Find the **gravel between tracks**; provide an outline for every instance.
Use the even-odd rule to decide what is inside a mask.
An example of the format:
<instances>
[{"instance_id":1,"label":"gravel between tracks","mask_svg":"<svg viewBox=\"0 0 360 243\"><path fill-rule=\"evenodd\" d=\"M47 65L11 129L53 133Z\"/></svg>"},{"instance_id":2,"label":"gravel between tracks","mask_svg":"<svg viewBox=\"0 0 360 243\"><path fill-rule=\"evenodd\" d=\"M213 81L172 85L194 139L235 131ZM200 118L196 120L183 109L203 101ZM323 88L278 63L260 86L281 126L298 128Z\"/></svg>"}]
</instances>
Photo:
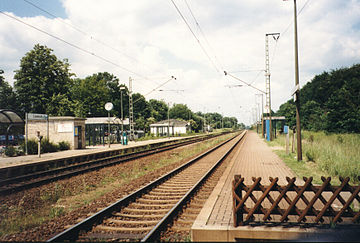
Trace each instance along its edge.
<instances>
[{"instance_id":1,"label":"gravel between tracks","mask_svg":"<svg viewBox=\"0 0 360 243\"><path fill-rule=\"evenodd\" d=\"M155 170L128 182L115 190L105 194L87 205L83 206L61 216L45 222L35 227L29 229L25 229L20 233L8 235L4 235L0 237L0 241L44 241L63 230L70 225L74 225L89 214L96 212L100 209L107 206L148 183L154 180L165 173L168 172L186 162L190 158L187 158L180 161ZM24 215L29 214L36 214L37 210L44 207L44 195L54 196L54 202L57 202L56 194L54 195L55 188L61 188L62 193L73 195L89 189L79 185L96 185L102 182L105 175L112 175L121 171L128 171L133 169L135 162L131 161L122 164L87 173L87 174L77 176L20 192L2 197L0 197L0 221L6 217L11 217L11 212L21 210ZM179 151L189 149L192 145L187 146L164 152L143 158L137 160L136 166L146 166L150 160L153 161L161 158L175 156Z\"/></svg>"}]
</instances>

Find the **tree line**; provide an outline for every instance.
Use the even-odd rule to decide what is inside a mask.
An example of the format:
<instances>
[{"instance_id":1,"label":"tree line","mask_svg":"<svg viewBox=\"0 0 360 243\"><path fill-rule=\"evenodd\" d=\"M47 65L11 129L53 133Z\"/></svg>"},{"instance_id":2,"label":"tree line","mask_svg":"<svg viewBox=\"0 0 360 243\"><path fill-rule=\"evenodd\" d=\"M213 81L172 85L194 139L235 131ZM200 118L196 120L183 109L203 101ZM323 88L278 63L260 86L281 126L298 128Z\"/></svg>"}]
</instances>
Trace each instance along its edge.
<instances>
[{"instance_id":1,"label":"tree line","mask_svg":"<svg viewBox=\"0 0 360 243\"><path fill-rule=\"evenodd\" d=\"M115 76L107 72L101 72L90 75L84 78L77 78L75 74L70 72L70 65L67 59L60 60L53 54L53 50L43 45L37 44L33 48L21 58L19 69L15 71L14 80L14 88L4 79L2 70L0 70L0 109L9 109L13 110L24 117L24 113L38 113L56 116L97 117L107 116L107 112L104 108L105 103L112 102L114 107L111 112L112 116L121 117L121 86L126 89L122 91L123 111L124 118L129 116L129 95L128 88L125 84L120 84L120 80ZM186 104L174 104L171 108L162 100L150 99L148 102L143 95L139 93L132 94L135 125L137 129L148 131L150 124L157 121L166 120L168 117L168 112L171 119L182 119L190 122L193 130L197 132L203 129L204 124L210 125L214 128L229 128L238 126L236 117L224 117L218 113L208 113L194 112L189 109Z\"/></svg>"},{"instance_id":2,"label":"tree line","mask_svg":"<svg viewBox=\"0 0 360 243\"><path fill-rule=\"evenodd\" d=\"M323 131L333 133L360 133L360 64L356 64L350 67L347 67L334 70L317 75L300 90L300 100L301 106L300 111L301 121L301 125L303 129L314 131ZM280 106L277 115L285 116L290 126L295 126L296 122L295 113L295 104L293 100L290 100Z\"/></svg>"}]
</instances>

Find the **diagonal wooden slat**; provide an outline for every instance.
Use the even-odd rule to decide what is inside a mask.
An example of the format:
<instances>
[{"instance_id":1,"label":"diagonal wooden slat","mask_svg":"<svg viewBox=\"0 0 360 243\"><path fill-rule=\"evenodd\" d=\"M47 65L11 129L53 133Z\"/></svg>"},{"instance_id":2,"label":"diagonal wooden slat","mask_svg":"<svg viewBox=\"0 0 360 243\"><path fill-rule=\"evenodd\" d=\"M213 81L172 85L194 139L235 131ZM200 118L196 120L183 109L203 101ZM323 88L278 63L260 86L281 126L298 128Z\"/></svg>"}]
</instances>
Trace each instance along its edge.
<instances>
[{"instance_id":1,"label":"diagonal wooden slat","mask_svg":"<svg viewBox=\"0 0 360 243\"><path fill-rule=\"evenodd\" d=\"M272 181L270 185L257 201L253 207L252 211L251 209L250 211L245 219L245 221L247 221L252 217L254 213L259 207L263 201L266 197L277 182L278 180L278 178L274 178L276 179Z\"/></svg>"},{"instance_id":2,"label":"diagonal wooden slat","mask_svg":"<svg viewBox=\"0 0 360 243\"><path fill-rule=\"evenodd\" d=\"M262 178L257 178L253 185L249 188L250 189L246 191L246 193L237 206L236 205L235 211L238 211L240 207L242 207L247 199L251 196L253 196L252 193L258 184L260 183L261 179Z\"/></svg>"},{"instance_id":3,"label":"diagonal wooden slat","mask_svg":"<svg viewBox=\"0 0 360 243\"><path fill-rule=\"evenodd\" d=\"M316 223L318 223L320 219L324 214L329 207L331 207L331 205L335 199L336 199L338 195L348 182L349 182L350 178L345 178L342 182L341 184L331 197L324 207L323 208L318 215L315 220Z\"/></svg>"},{"instance_id":4,"label":"diagonal wooden slat","mask_svg":"<svg viewBox=\"0 0 360 243\"><path fill-rule=\"evenodd\" d=\"M334 218L332 222L335 223L337 222L343 213L344 213L346 209L351 208L349 207L351 203L355 198L357 194L358 194L360 190L360 186L359 186L355 189L356 190L352 192L352 194L348 200L342 208L337 214Z\"/></svg>"},{"instance_id":5,"label":"diagonal wooden slat","mask_svg":"<svg viewBox=\"0 0 360 243\"><path fill-rule=\"evenodd\" d=\"M296 180L295 176L294 178L290 179L291 178L286 178L290 180L288 180L288 185L282 190L280 194L270 208L265 215L264 214L263 220L265 220L269 219L271 212L276 208L278 208L278 205L288 190L292 187L293 187ZM271 177L270 182L272 179Z\"/></svg>"},{"instance_id":6,"label":"diagonal wooden slat","mask_svg":"<svg viewBox=\"0 0 360 243\"><path fill-rule=\"evenodd\" d=\"M290 212L295 206L297 202L300 198L301 196L305 191L307 187L311 184L312 180L312 178L309 178L297 193L296 197L294 199L288 208L285 212L285 214L281 217L280 221L283 222L286 218Z\"/></svg>"},{"instance_id":7,"label":"diagonal wooden slat","mask_svg":"<svg viewBox=\"0 0 360 243\"><path fill-rule=\"evenodd\" d=\"M313 206L315 203L319 198L319 197L324 190L329 184L331 180L331 179L329 176L323 183L320 188L318 188L315 194L311 200L307 205L306 207L300 216L297 221L299 224L304 219L310 209L311 209L314 214L317 215L317 211L313 208Z\"/></svg>"},{"instance_id":8,"label":"diagonal wooden slat","mask_svg":"<svg viewBox=\"0 0 360 243\"><path fill-rule=\"evenodd\" d=\"M360 201L360 186L349 186L349 178L340 178L341 186L331 186L331 178L322 177L323 184L319 186L312 185L312 178L302 178L306 183L302 186L295 186L295 178L286 178L289 183L285 186L278 186L278 178L269 178L271 184L265 186L260 184L261 178L252 178L254 183L248 186L243 183L244 178L238 177L235 183L233 180L234 226L242 225L246 224L255 219L254 214L264 214L263 221L272 220L271 215L281 215L280 222L288 221L288 215L299 216L295 220L299 223L307 219L307 216L316 216L315 222L323 222L325 217L330 218L331 222L336 223L343 221L343 218L351 218L353 223L357 223L360 217L360 212L355 212L350 206L354 200ZM342 205L341 211L335 211L332 205L337 198ZM283 198L289 204L286 209L279 208L279 204ZM304 210L299 209L297 202L301 199L306 206ZM332 192L331 198L327 201L322 194L324 192ZM350 192L345 201L341 192ZM270 193L276 191L280 193L274 201L274 195ZM249 200L252 200L254 206L247 207ZM317 200L321 201L322 207L320 205L314 206ZM312 198L305 192L313 192L314 194ZM271 204L264 204L266 197ZM289 192L294 192L295 194L286 195ZM242 198L242 190L246 195ZM243 221L243 215L247 216Z\"/></svg>"}]
</instances>

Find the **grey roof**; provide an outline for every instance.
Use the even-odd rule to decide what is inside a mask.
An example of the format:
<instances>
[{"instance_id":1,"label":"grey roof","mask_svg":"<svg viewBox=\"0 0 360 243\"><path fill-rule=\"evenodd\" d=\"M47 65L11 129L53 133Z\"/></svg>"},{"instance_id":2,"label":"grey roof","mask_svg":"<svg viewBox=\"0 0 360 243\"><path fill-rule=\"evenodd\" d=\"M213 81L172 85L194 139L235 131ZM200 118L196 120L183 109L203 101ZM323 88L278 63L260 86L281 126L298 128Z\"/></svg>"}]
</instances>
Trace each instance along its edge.
<instances>
[{"instance_id":1,"label":"grey roof","mask_svg":"<svg viewBox=\"0 0 360 243\"><path fill-rule=\"evenodd\" d=\"M86 119L85 124L108 124L108 117L90 117ZM110 117L110 123L113 124L121 124L121 119L120 119L116 117ZM123 125L129 125L129 119L127 118L123 120Z\"/></svg>"},{"instance_id":2,"label":"grey roof","mask_svg":"<svg viewBox=\"0 0 360 243\"><path fill-rule=\"evenodd\" d=\"M150 126L155 127L156 127L169 126L167 125L174 127L184 127L190 124L187 123L189 122L173 119L169 119L171 120L166 120L160 121L156 123L151 124Z\"/></svg>"},{"instance_id":3,"label":"grey roof","mask_svg":"<svg viewBox=\"0 0 360 243\"><path fill-rule=\"evenodd\" d=\"M5 109L0 109L0 124L23 124L24 122L24 121L18 114L13 111Z\"/></svg>"}]
</instances>

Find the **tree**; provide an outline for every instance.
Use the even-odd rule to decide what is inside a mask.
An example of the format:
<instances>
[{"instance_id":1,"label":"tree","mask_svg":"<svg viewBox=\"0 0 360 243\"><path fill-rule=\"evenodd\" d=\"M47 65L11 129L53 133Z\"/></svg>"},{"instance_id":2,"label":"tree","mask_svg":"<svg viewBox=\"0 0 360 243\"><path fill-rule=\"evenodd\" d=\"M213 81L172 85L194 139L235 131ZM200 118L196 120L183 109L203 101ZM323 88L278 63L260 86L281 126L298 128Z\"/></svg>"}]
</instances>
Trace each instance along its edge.
<instances>
[{"instance_id":1,"label":"tree","mask_svg":"<svg viewBox=\"0 0 360 243\"><path fill-rule=\"evenodd\" d=\"M11 86L6 82L4 77L1 75L4 73L3 70L0 70L0 109L10 109L16 111L18 111L16 96Z\"/></svg>"},{"instance_id":2,"label":"tree","mask_svg":"<svg viewBox=\"0 0 360 243\"><path fill-rule=\"evenodd\" d=\"M154 118L155 118L156 121L159 121L167 119L168 106L164 101L160 101L153 99L152 98L149 102L150 112L150 116Z\"/></svg>"},{"instance_id":3,"label":"tree","mask_svg":"<svg viewBox=\"0 0 360 243\"><path fill-rule=\"evenodd\" d=\"M301 107L300 111L302 127L309 130L324 130L328 132L353 133L351 132L360 133L360 63L348 68L343 68L329 72L325 72L316 76L301 89L300 93ZM284 104L280 106L279 115L285 115L291 126L295 125L295 108L291 99Z\"/></svg>"},{"instance_id":4,"label":"tree","mask_svg":"<svg viewBox=\"0 0 360 243\"><path fill-rule=\"evenodd\" d=\"M188 105L180 104L176 104L169 110L169 114L171 118L176 119L189 120L189 116L190 116L192 112L191 111L187 106Z\"/></svg>"},{"instance_id":5,"label":"tree","mask_svg":"<svg viewBox=\"0 0 360 243\"><path fill-rule=\"evenodd\" d=\"M18 99L21 111L26 112L45 113L49 105L53 95L68 95L70 86L70 78L72 75L69 71L69 65L67 60L60 61L53 53L52 55L53 50L45 46L44 46L38 44L22 58L20 64L20 69L15 71L15 81L14 85Z\"/></svg>"},{"instance_id":6,"label":"tree","mask_svg":"<svg viewBox=\"0 0 360 243\"><path fill-rule=\"evenodd\" d=\"M84 79L78 79L74 80L71 91L73 101L75 105L74 110L75 116L82 117L92 116L96 117L107 116L107 112L104 107L105 104L111 100L110 93L105 80L103 79L98 79L97 73L93 75L87 77Z\"/></svg>"},{"instance_id":7,"label":"tree","mask_svg":"<svg viewBox=\"0 0 360 243\"><path fill-rule=\"evenodd\" d=\"M135 120L141 117L145 120L151 116L150 108L149 105L144 96L139 93L134 93L132 96L133 101L133 105L134 119Z\"/></svg>"},{"instance_id":8,"label":"tree","mask_svg":"<svg viewBox=\"0 0 360 243\"><path fill-rule=\"evenodd\" d=\"M292 127L296 126L296 107L294 102L292 101L294 100L289 100L289 101L285 103L280 106L278 111L276 114L280 116L285 116L287 123L290 126L288 127Z\"/></svg>"},{"instance_id":9,"label":"tree","mask_svg":"<svg viewBox=\"0 0 360 243\"><path fill-rule=\"evenodd\" d=\"M70 100L69 101L68 95L62 94L57 94L56 96L54 93L50 100L46 110L46 114L54 116L73 116L75 112L75 107L74 103Z\"/></svg>"}]
</instances>

